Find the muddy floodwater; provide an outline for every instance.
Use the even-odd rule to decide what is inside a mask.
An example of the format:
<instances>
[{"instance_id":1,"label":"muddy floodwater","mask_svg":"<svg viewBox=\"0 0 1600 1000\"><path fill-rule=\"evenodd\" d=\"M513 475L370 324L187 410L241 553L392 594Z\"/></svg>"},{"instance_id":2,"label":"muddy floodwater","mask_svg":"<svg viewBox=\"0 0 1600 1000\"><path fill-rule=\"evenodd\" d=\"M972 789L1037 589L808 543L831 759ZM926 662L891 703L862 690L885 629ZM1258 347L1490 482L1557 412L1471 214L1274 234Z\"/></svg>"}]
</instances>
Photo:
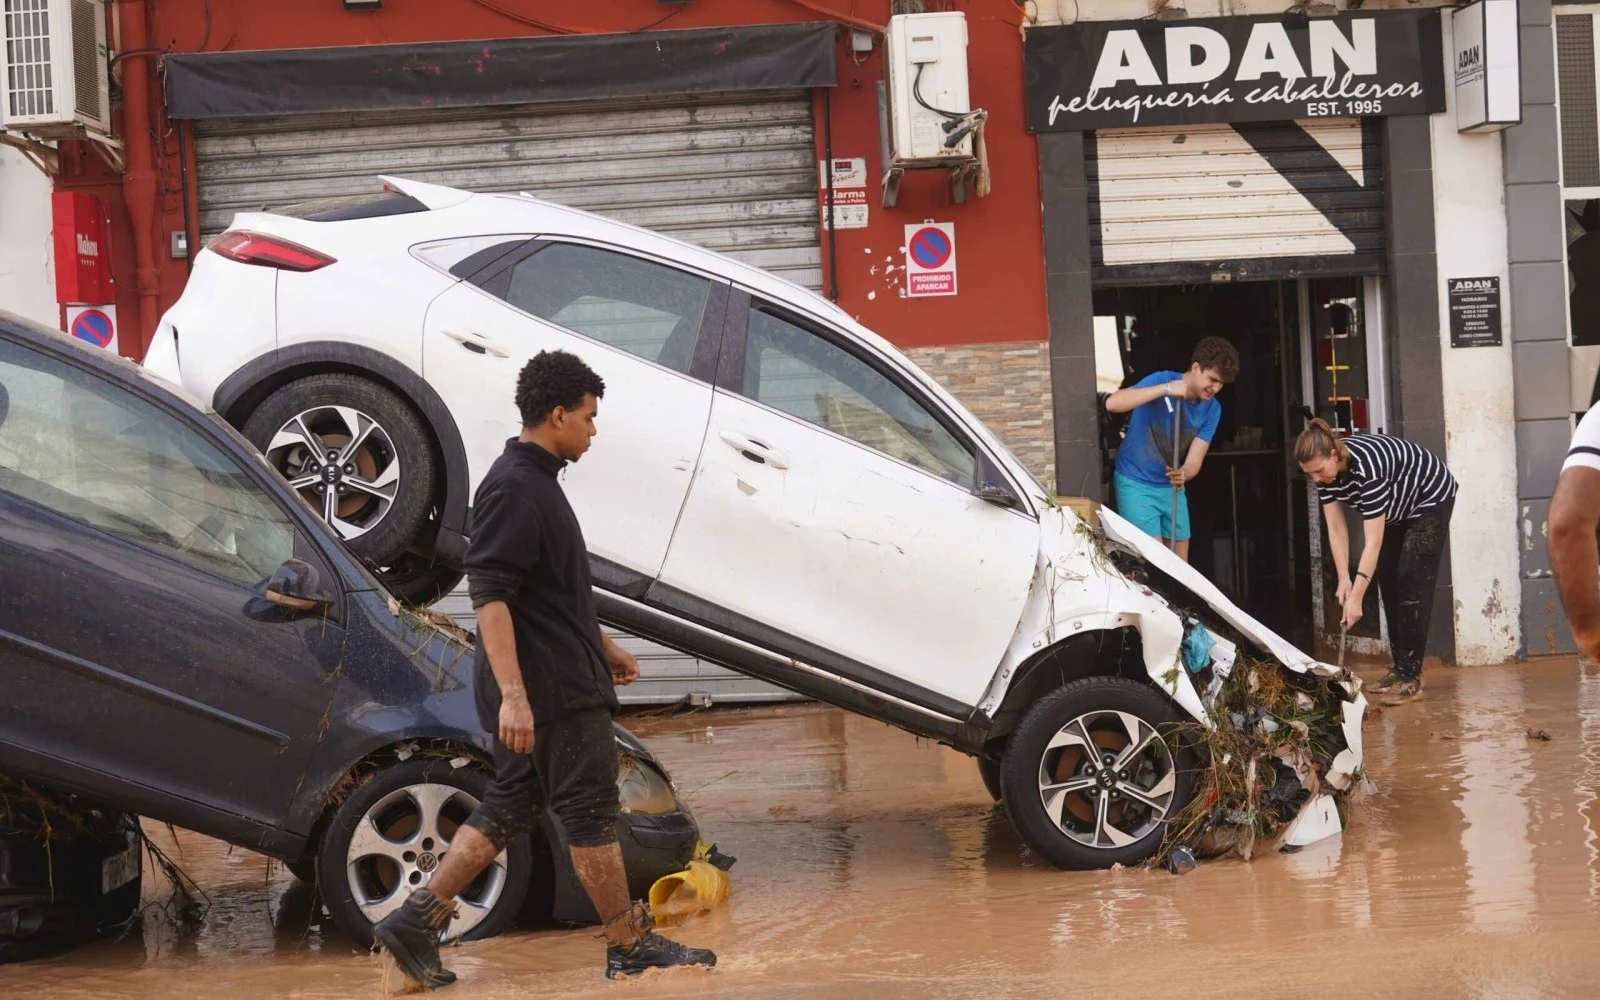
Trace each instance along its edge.
<instances>
[{"instance_id":1,"label":"muddy floodwater","mask_svg":"<svg viewBox=\"0 0 1600 1000\"><path fill-rule=\"evenodd\" d=\"M673 771L709 838L737 858L730 902L673 934L719 952L722 965L712 973L678 972L613 986L601 978L602 946L592 930L530 930L445 952L462 982L439 996L508 998L610 995L631 998L697 996L951 998L1027 996L1317 997L1412 996L1518 998L1600 996L1600 669L1565 663L1430 672L1423 703L1385 710L1367 725L1367 762L1379 791L1359 805L1347 835L1294 854L1208 863L1186 877L1145 870L1062 873L1032 859L986 796L971 759L868 720L819 706L724 710L627 720ZM378 997L378 967L320 920L310 890L264 858L188 834L155 834L211 898L203 925L185 933L153 912L142 933L39 962L0 968L0 995L67 998Z\"/></svg>"}]
</instances>

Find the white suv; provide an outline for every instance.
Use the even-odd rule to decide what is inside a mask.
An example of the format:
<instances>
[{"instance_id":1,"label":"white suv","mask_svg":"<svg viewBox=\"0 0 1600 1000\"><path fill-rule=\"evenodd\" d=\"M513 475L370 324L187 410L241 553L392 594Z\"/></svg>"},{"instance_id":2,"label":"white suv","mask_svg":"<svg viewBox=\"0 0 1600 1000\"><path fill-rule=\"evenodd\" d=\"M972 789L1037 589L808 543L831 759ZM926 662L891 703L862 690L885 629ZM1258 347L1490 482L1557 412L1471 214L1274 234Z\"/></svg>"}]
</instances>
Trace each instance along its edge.
<instances>
[{"instance_id":1,"label":"white suv","mask_svg":"<svg viewBox=\"0 0 1600 1000\"><path fill-rule=\"evenodd\" d=\"M540 349L563 348L582 356L607 383L596 446L564 479L591 551L603 619L612 625L972 752L1029 844L1057 866L1092 867L1142 860L1159 848L1165 824L1193 797L1195 748L1157 732L1207 710L1179 655L1195 615L1297 672L1332 673L1242 613L1202 578L1112 513L1102 516L1113 546L1048 495L985 426L897 350L824 299L752 267L683 242L521 195L478 194L385 177L396 198L308 219L247 213L197 257L186 292L160 325L145 364L210 400L390 583L413 600L429 600L458 581L473 488L520 424L512 398L519 369ZM1220 638L1215 654L1231 662L1233 643Z\"/></svg>"}]
</instances>

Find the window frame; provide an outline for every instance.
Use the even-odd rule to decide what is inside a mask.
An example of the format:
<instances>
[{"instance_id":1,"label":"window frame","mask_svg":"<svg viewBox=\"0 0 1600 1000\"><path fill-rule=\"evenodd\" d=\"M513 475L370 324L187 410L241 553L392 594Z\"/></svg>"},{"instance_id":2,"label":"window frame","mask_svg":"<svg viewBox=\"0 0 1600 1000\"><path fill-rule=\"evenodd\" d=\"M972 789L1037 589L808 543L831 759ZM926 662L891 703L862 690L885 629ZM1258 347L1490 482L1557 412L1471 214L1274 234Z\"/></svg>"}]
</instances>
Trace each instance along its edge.
<instances>
[{"instance_id":1,"label":"window frame","mask_svg":"<svg viewBox=\"0 0 1600 1000\"><path fill-rule=\"evenodd\" d=\"M92 380L130 395L199 437L238 469L285 514L294 533L291 556L304 559L309 555L318 571L324 574L336 600L325 615L331 623L343 625L348 585L328 548L331 539L320 537L326 527L254 449L240 444L215 415L192 412L154 384L122 378L72 354L77 348L58 349L49 343L16 337L0 326L0 343L11 345L28 354L38 355L67 367ZM115 543L133 546L182 568L247 593L260 593L221 575L179 558L169 551L116 534L6 490L7 497L70 521Z\"/></svg>"},{"instance_id":2,"label":"window frame","mask_svg":"<svg viewBox=\"0 0 1600 1000\"><path fill-rule=\"evenodd\" d=\"M847 334L818 317L735 284L730 297L716 375L716 388L786 419L828 435L882 459L977 497L986 471L997 472L1020 504L1012 512L1036 521L1027 492L1020 488L1003 462L997 460L954 414L909 378ZM747 396L744 391L749 312L758 307L810 333L866 365L905 394L970 451L974 459L972 480L964 484L894 457L858 441Z\"/></svg>"},{"instance_id":3,"label":"window frame","mask_svg":"<svg viewBox=\"0 0 1600 1000\"><path fill-rule=\"evenodd\" d=\"M674 261L613 244L574 237L539 235L466 280L518 315L581 339L598 347L681 378L687 378L710 385L714 380L724 327L724 315L727 308L730 282L725 277ZM683 371L631 352L522 309L508 299L512 271L525 260L554 245L586 247L627 257L707 281L710 287L706 304L695 337L689 370Z\"/></svg>"}]
</instances>

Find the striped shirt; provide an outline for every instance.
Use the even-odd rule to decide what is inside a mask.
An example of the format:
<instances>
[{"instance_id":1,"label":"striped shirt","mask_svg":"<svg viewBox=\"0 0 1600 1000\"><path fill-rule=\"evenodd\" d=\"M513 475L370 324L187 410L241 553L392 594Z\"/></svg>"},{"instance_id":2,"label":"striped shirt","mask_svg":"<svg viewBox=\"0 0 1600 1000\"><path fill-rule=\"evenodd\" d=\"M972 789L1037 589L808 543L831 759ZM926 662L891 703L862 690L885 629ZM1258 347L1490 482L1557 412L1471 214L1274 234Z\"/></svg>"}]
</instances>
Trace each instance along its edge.
<instances>
[{"instance_id":1,"label":"striped shirt","mask_svg":"<svg viewBox=\"0 0 1600 1000\"><path fill-rule=\"evenodd\" d=\"M1383 517L1390 522L1406 520L1423 511L1453 498L1457 491L1457 483L1442 461L1427 449L1401 438L1383 434L1358 434L1342 440L1350 456L1348 469L1331 484L1317 484L1318 497L1323 505L1336 501L1355 507L1365 519Z\"/></svg>"}]
</instances>

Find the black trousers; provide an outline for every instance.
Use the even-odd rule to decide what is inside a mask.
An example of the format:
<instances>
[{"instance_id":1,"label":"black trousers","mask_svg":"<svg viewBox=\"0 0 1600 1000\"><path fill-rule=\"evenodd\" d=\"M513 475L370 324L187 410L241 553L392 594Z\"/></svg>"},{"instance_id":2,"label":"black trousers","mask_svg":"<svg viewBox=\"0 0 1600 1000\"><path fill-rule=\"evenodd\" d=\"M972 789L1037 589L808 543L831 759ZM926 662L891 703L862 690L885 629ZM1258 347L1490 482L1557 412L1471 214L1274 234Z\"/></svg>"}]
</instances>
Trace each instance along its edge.
<instances>
[{"instance_id":1,"label":"black trousers","mask_svg":"<svg viewBox=\"0 0 1600 1000\"><path fill-rule=\"evenodd\" d=\"M1387 619L1394 672L1404 678L1420 678L1425 646L1430 624L1440 562L1448 539L1448 530L1454 502L1453 498L1421 512L1414 517L1386 525L1376 573L1381 602Z\"/></svg>"},{"instance_id":2,"label":"black trousers","mask_svg":"<svg viewBox=\"0 0 1600 1000\"><path fill-rule=\"evenodd\" d=\"M494 779L482 802L464 823L477 829L498 849L530 829L547 806L561 821L570 844L582 848L602 847L616 842L615 825L619 813L617 743L609 708L579 710L551 720L536 722L533 753L516 754L496 738L493 751Z\"/></svg>"}]
</instances>

